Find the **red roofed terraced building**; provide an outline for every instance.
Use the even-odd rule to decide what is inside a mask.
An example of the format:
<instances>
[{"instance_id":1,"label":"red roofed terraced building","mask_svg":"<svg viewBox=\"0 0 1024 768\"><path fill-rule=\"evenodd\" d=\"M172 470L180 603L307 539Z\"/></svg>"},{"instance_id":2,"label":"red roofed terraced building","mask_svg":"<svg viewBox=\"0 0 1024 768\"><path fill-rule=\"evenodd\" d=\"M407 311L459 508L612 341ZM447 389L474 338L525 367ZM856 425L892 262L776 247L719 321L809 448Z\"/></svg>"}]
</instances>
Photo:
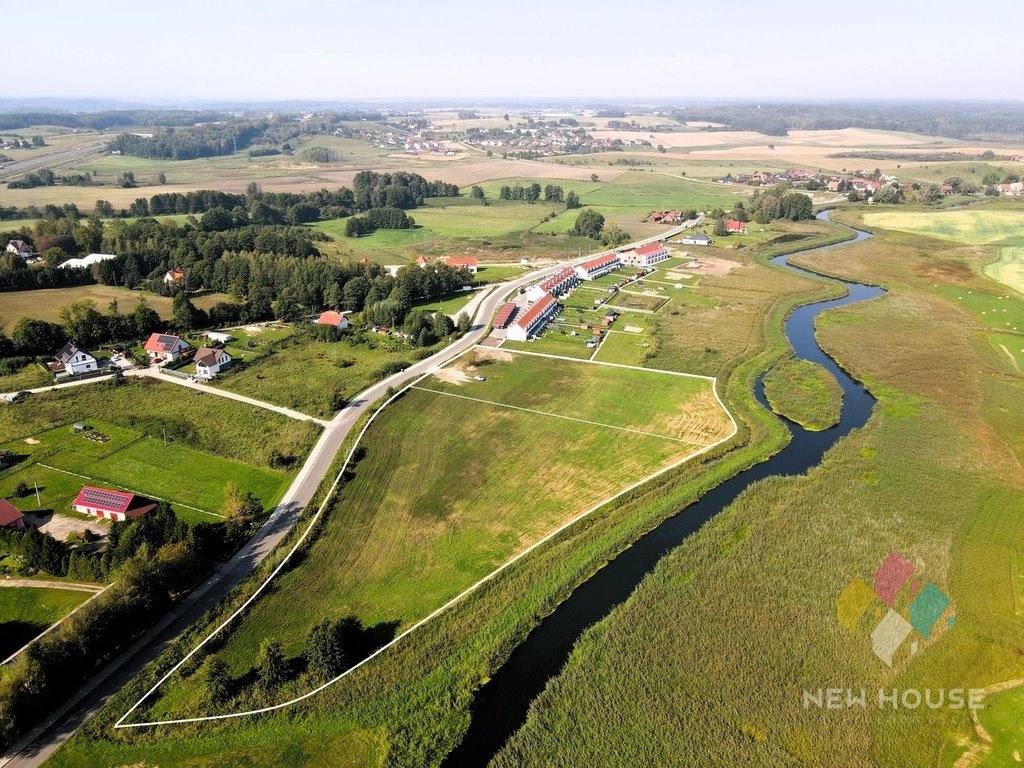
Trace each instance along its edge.
<instances>
[{"instance_id":1,"label":"red roofed terraced building","mask_svg":"<svg viewBox=\"0 0 1024 768\"><path fill-rule=\"evenodd\" d=\"M507 327L518 309L516 304L512 302L506 302L499 310L495 316L494 321L495 328L503 329Z\"/></svg>"},{"instance_id":2,"label":"red roofed terraced building","mask_svg":"<svg viewBox=\"0 0 1024 768\"><path fill-rule=\"evenodd\" d=\"M621 267L622 263L618 253L611 252L600 256L575 267L576 274L583 280L591 280L599 277Z\"/></svg>"},{"instance_id":3,"label":"red roofed terraced building","mask_svg":"<svg viewBox=\"0 0 1024 768\"><path fill-rule=\"evenodd\" d=\"M525 341L542 328L547 321L558 309L558 304L550 294L545 293L543 297L535 303L509 326L507 332L507 338L514 341Z\"/></svg>"},{"instance_id":4,"label":"red roofed terraced building","mask_svg":"<svg viewBox=\"0 0 1024 768\"><path fill-rule=\"evenodd\" d=\"M137 518L154 509L157 505L149 500L131 493L88 486L83 486L72 505L76 511L96 517L118 521Z\"/></svg>"},{"instance_id":5,"label":"red roofed terraced building","mask_svg":"<svg viewBox=\"0 0 1024 768\"><path fill-rule=\"evenodd\" d=\"M545 292L556 296L562 295L580 283L580 278L573 267L565 267L554 275L531 287L527 291L527 298L531 301L538 301Z\"/></svg>"}]
</instances>

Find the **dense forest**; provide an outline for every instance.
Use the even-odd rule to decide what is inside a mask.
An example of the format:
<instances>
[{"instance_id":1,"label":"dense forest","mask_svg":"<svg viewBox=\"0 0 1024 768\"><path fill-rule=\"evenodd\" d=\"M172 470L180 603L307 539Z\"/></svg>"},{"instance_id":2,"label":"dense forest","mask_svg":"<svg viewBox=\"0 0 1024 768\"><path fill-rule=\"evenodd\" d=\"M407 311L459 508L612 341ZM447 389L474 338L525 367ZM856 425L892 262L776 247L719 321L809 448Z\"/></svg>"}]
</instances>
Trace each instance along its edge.
<instances>
[{"instance_id":1,"label":"dense forest","mask_svg":"<svg viewBox=\"0 0 1024 768\"><path fill-rule=\"evenodd\" d=\"M989 135L1012 135L1019 138L1024 132L1024 108L1017 105L958 105L942 104L903 106L890 104L827 105L807 104L728 105L705 108L671 110L669 114L678 121L704 121L724 124L728 128L706 130L751 130L771 136L783 136L792 130L831 130L857 128L910 132L955 138L977 138Z\"/></svg>"}]
</instances>

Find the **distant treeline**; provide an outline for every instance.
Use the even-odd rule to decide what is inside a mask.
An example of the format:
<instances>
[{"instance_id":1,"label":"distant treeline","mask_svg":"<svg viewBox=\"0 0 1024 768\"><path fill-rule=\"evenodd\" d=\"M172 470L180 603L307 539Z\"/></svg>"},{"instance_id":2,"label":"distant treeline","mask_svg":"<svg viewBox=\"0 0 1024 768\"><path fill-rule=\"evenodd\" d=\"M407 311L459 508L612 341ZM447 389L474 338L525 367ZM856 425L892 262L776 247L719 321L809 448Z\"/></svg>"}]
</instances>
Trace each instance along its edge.
<instances>
[{"instance_id":1,"label":"distant treeline","mask_svg":"<svg viewBox=\"0 0 1024 768\"><path fill-rule=\"evenodd\" d=\"M836 153L829 155L830 158L843 159L866 159L883 161L922 162L988 161L1007 161L1011 159L1009 155L996 155L990 149L980 153L973 154L960 152L930 153L904 153L880 151L856 151Z\"/></svg>"},{"instance_id":2,"label":"distant treeline","mask_svg":"<svg viewBox=\"0 0 1024 768\"><path fill-rule=\"evenodd\" d=\"M858 128L908 132L956 138L977 137L994 134L1020 136L1024 123L1024 107L1013 105L916 105L912 106L884 105L761 104L755 105L721 106L699 109L679 109L671 111L671 117L679 122L700 121L725 124L727 128L709 128L703 130L750 130L773 136L783 136L792 130L836 130L848 128Z\"/></svg>"},{"instance_id":3,"label":"distant treeline","mask_svg":"<svg viewBox=\"0 0 1024 768\"><path fill-rule=\"evenodd\" d=\"M75 129L106 130L114 128L143 127L191 127L201 123L230 122L240 119L232 113L208 110L109 110L111 111L72 113L68 112L44 111L0 113L0 130L14 130L41 125L49 125ZM302 120L302 133L324 133L333 131L338 123L349 121L379 121L384 119L381 113L373 111L329 111ZM297 122L302 115L279 113L274 120Z\"/></svg>"}]
</instances>

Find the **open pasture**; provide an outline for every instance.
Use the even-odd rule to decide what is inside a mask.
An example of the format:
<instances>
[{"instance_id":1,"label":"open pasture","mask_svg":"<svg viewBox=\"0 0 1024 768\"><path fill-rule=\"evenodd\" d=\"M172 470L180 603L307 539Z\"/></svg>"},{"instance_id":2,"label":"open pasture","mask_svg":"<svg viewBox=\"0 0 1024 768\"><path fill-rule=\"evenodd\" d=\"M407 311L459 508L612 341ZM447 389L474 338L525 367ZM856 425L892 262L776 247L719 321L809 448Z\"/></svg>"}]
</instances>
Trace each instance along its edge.
<instances>
[{"instance_id":1,"label":"open pasture","mask_svg":"<svg viewBox=\"0 0 1024 768\"><path fill-rule=\"evenodd\" d=\"M1024 331L1024 301L1015 294L998 294L957 286L944 285L937 287L938 291L969 310L978 320L994 329L1005 331Z\"/></svg>"},{"instance_id":2,"label":"open pasture","mask_svg":"<svg viewBox=\"0 0 1024 768\"><path fill-rule=\"evenodd\" d=\"M426 379L382 411L363 439L364 454L332 503L327 521L298 565L279 576L268 593L254 604L219 652L237 676L248 671L255 649L265 640L281 641L288 656L297 656L311 626L322 619L354 613L367 627L387 623L399 630L422 617L561 524L653 472L675 463L731 431L731 422L716 401L710 380L528 356L478 348L435 376ZM152 714L168 714L177 702L196 702L184 689L196 684L191 680L168 685L169 697L155 705ZM485 375L484 383L468 378L471 368Z\"/></svg>"},{"instance_id":3,"label":"open pasture","mask_svg":"<svg viewBox=\"0 0 1024 768\"><path fill-rule=\"evenodd\" d=\"M594 357L597 362L616 363L630 365L642 365L651 346L651 340L647 334L618 331L610 331Z\"/></svg>"},{"instance_id":4,"label":"open pasture","mask_svg":"<svg viewBox=\"0 0 1024 768\"><path fill-rule=\"evenodd\" d=\"M1020 294L1024 296L1024 248L1008 248L1001 249L997 260L983 267L983 274L998 282L1011 288Z\"/></svg>"}]
</instances>

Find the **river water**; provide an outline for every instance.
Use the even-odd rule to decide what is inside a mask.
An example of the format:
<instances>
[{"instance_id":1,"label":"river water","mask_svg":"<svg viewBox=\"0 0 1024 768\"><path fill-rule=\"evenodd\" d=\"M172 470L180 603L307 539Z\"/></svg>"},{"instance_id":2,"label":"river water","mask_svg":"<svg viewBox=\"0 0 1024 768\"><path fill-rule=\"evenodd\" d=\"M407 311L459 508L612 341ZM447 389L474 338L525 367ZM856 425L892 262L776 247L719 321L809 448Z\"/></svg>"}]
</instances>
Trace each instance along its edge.
<instances>
[{"instance_id":1,"label":"river water","mask_svg":"<svg viewBox=\"0 0 1024 768\"><path fill-rule=\"evenodd\" d=\"M851 378L818 346L814 333L814 319L822 312L851 303L875 298L883 293L881 288L821 276L788 264L788 255L771 259L775 265L818 279L839 283L848 291L842 298L801 306L788 317L784 329L797 357L823 365L838 381L844 393L840 423L828 430L813 432L786 420L793 439L775 456L734 476L647 533L575 589L570 596L536 626L489 681L478 692L473 705L471 726L460 745L447 757L445 767L485 766L525 720L531 701L541 692L549 679L560 672L580 634L623 602L664 556L735 499L751 484L770 476L802 474L820 462L825 452L843 437L866 423L876 402L861 384ZM802 252L806 254L839 248L872 237L869 233L857 230L857 239ZM754 392L758 401L767 408L761 375ZM817 216L828 221L827 210Z\"/></svg>"}]
</instances>

